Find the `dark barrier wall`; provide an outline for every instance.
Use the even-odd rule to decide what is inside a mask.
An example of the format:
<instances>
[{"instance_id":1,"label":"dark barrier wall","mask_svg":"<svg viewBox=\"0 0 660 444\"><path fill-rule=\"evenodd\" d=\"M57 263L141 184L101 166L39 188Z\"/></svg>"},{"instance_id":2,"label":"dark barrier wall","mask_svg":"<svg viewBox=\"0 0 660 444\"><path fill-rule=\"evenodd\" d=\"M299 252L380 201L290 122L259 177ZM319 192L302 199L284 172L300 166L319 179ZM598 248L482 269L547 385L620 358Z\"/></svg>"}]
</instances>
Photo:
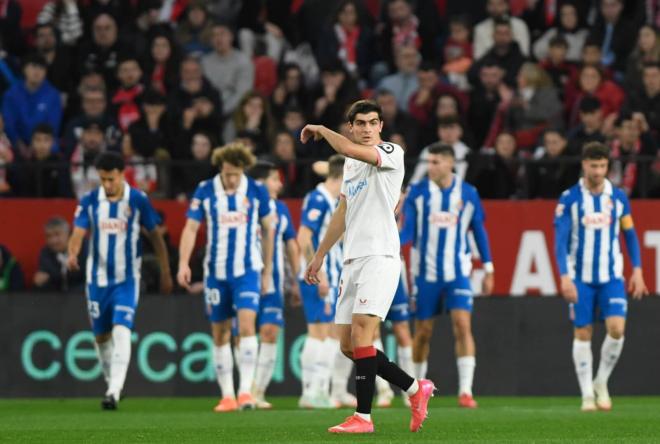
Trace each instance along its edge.
<instances>
[{"instance_id":1,"label":"dark barrier wall","mask_svg":"<svg viewBox=\"0 0 660 444\"><path fill-rule=\"evenodd\" d=\"M100 369L97 363L88 324L83 296L15 294L0 298L0 397L100 396L104 390ZM479 395L578 395L578 389L571 358L571 327L568 321L566 304L559 298L476 298L474 325L478 352L474 391ZM219 393L211 363L210 340L201 297L177 295L173 296L144 296L140 301L130 369L126 384L126 393L131 396L215 395ZM660 348L657 343L660 336L660 299L655 297L630 303L629 326L622 358L611 379L611 392L616 395L660 394ZM299 357L304 337L304 323L300 309L289 309L286 318L288 323L280 345L280 355L270 393L274 395L296 395L300 393L299 372ZM447 316L439 319L432 346L429 374L444 395L456 392L456 371L452 348L453 344ZM391 358L396 356L395 339L385 331L385 346ZM596 363L604 330L599 326L594 343Z\"/></svg>"}]
</instances>

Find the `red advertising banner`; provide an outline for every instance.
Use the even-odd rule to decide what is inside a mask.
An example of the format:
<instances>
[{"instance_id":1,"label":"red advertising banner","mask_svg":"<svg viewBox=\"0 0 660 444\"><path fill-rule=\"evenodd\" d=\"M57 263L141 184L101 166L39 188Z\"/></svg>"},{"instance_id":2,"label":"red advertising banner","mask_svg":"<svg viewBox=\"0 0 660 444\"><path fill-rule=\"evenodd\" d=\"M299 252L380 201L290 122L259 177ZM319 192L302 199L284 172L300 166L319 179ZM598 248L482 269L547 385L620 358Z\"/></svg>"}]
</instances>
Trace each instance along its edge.
<instances>
[{"instance_id":1,"label":"red advertising banner","mask_svg":"<svg viewBox=\"0 0 660 444\"><path fill-rule=\"evenodd\" d=\"M500 295L556 295L559 287L553 252L553 232L552 223L556 201L485 201L486 224L491 244L496 272L495 292ZM36 269L39 251L44 243L43 226L49 218L58 215L71 221L76 203L72 200L0 200L0 243L8 247L22 265L28 283ZM632 202L632 209L641 247L645 279L650 291L659 294L660 273L660 201L639 200ZM153 202L157 210L162 211L171 236L171 241L177 245L185 220L186 203L158 200ZM301 200L288 200L294 221L299 221ZM476 262L473 281L477 286L483 273ZM629 276L630 266L626 259L625 275Z\"/></svg>"}]
</instances>

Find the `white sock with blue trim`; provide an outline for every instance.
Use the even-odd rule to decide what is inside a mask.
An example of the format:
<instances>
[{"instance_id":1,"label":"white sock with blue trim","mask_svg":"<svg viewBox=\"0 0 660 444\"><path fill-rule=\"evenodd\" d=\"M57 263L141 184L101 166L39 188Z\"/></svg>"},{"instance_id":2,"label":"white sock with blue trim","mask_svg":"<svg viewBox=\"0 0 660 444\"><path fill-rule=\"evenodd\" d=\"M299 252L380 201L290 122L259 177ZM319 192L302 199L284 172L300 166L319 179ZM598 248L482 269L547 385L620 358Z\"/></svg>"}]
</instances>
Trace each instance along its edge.
<instances>
[{"instance_id":1,"label":"white sock with blue trim","mask_svg":"<svg viewBox=\"0 0 660 444\"><path fill-rule=\"evenodd\" d=\"M131 330L127 327L123 325L114 325L112 331L112 342L113 344L110 365L110 380L108 389L105 395L112 395L116 400L120 400L120 395L123 388L130 360L131 350Z\"/></svg>"}]
</instances>

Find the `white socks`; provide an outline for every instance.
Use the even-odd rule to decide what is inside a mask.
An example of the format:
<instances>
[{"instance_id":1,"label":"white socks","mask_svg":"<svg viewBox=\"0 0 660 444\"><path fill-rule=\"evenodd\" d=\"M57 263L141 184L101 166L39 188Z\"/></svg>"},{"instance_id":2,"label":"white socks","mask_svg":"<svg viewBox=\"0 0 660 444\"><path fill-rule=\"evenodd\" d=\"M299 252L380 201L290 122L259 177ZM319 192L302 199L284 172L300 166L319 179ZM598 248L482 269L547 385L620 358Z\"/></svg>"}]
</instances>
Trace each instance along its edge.
<instances>
[{"instance_id":1,"label":"white socks","mask_svg":"<svg viewBox=\"0 0 660 444\"><path fill-rule=\"evenodd\" d=\"M594 399L593 383L592 378L593 378L591 341L582 341L574 338L573 345L573 358L576 372L583 399L588 398Z\"/></svg>"},{"instance_id":2,"label":"white socks","mask_svg":"<svg viewBox=\"0 0 660 444\"><path fill-rule=\"evenodd\" d=\"M350 377L353 367L353 361L344 355L339 348L337 349L332 372L332 385L331 392L333 398L338 398L347 393L348 380Z\"/></svg>"},{"instance_id":3,"label":"white socks","mask_svg":"<svg viewBox=\"0 0 660 444\"><path fill-rule=\"evenodd\" d=\"M426 377L428 365L428 361L424 361L419 363L415 362L413 362L414 371L414 375L413 376L417 379L425 379Z\"/></svg>"},{"instance_id":4,"label":"white socks","mask_svg":"<svg viewBox=\"0 0 660 444\"><path fill-rule=\"evenodd\" d=\"M248 337L241 337L239 345L239 359L238 364L240 379L239 393L251 393L252 385L254 380L258 354L258 341L256 336L250 336Z\"/></svg>"},{"instance_id":5,"label":"white socks","mask_svg":"<svg viewBox=\"0 0 660 444\"><path fill-rule=\"evenodd\" d=\"M416 394L419 388L418 380L416 379L415 379L411 386L406 390L406 394L409 396L412 396Z\"/></svg>"},{"instance_id":6,"label":"white socks","mask_svg":"<svg viewBox=\"0 0 660 444\"><path fill-rule=\"evenodd\" d=\"M323 342L308 335L307 334L301 354L301 376L303 388L303 396L312 396L314 393L317 377L316 373L318 356L322 351Z\"/></svg>"},{"instance_id":7,"label":"white socks","mask_svg":"<svg viewBox=\"0 0 660 444\"><path fill-rule=\"evenodd\" d=\"M223 346L213 346L213 357L217 380L221 390L221 394L223 398L226 397L235 398L235 393L233 377L233 368L234 362L232 353L231 344L228 343Z\"/></svg>"},{"instance_id":8,"label":"white socks","mask_svg":"<svg viewBox=\"0 0 660 444\"><path fill-rule=\"evenodd\" d=\"M264 394L272 378L275 366L277 353L277 343L269 343L261 342L259 352L255 377L255 386L258 393Z\"/></svg>"},{"instance_id":9,"label":"white socks","mask_svg":"<svg viewBox=\"0 0 660 444\"><path fill-rule=\"evenodd\" d=\"M111 363L113 348L113 343L111 338L105 342L98 344L100 343L95 342L95 348L102 370L106 384L109 385L110 381L110 375Z\"/></svg>"},{"instance_id":10,"label":"white socks","mask_svg":"<svg viewBox=\"0 0 660 444\"><path fill-rule=\"evenodd\" d=\"M108 389L105 395L112 395L117 400L119 400L121 391L123 388L130 360L131 350L131 330L125 326L121 325L114 325L112 331L112 350L110 362L110 380Z\"/></svg>"},{"instance_id":11,"label":"white socks","mask_svg":"<svg viewBox=\"0 0 660 444\"><path fill-rule=\"evenodd\" d=\"M389 383L382 378L376 375L375 387L377 393L381 393L389 391L391 392L391 387L390 389ZM384 352L383 345L381 338L379 337L373 341L373 346L382 352Z\"/></svg>"},{"instance_id":12,"label":"white socks","mask_svg":"<svg viewBox=\"0 0 660 444\"><path fill-rule=\"evenodd\" d=\"M616 339L607 334L601 348L600 362L595 380L595 383L607 385L608 380L621 354L624 343L624 337Z\"/></svg>"},{"instance_id":13,"label":"white socks","mask_svg":"<svg viewBox=\"0 0 660 444\"><path fill-rule=\"evenodd\" d=\"M317 362L318 362L317 374L318 380L319 393L324 396L329 396L330 388L330 383L335 360L340 347L340 344L338 340L330 337L327 337L323 342L322 348L323 347Z\"/></svg>"},{"instance_id":14,"label":"white socks","mask_svg":"<svg viewBox=\"0 0 660 444\"><path fill-rule=\"evenodd\" d=\"M457 358L457 365L459 381L459 395L465 394L472 395L472 389L474 372L476 364L475 356L464 356Z\"/></svg>"},{"instance_id":15,"label":"white socks","mask_svg":"<svg viewBox=\"0 0 660 444\"><path fill-rule=\"evenodd\" d=\"M413 363L412 358L412 346L402 347L397 345L397 354L398 366L405 372L409 375L414 377L415 375Z\"/></svg>"}]
</instances>

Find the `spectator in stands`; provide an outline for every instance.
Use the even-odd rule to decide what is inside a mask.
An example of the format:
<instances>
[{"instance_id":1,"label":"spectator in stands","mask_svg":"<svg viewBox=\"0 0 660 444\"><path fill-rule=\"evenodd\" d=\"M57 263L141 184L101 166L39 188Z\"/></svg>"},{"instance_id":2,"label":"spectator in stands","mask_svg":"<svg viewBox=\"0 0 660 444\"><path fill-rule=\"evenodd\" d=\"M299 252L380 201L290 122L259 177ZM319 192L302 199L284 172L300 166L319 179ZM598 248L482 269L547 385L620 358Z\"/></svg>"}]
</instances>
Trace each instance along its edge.
<instances>
[{"instance_id":1,"label":"spectator in stands","mask_svg":"<svg viewBox=\"0 0 660 444\"><path fill-rule=\"evenodd\" d=\"M184 53L191 56L200 57L208 53L212 50L212 46L211 42L212 36L212 20L209 16L207 8L207 2L200 0L194 0L189 4L183 21L177 28L175 36L177 41L182 48Z\"/></svg>"},{"instance_id":2,"label":"spectator in stands","mask_svg":"<svg viewBox=\"0 0 660 444\"><path fill-rule=\"evenodd\" d=\"M517 73L524 62L525 58L517 42L513 40L512 23L508 18L497 18L493 24L493 44L488 51L473 64L468 73L468 78L473 86L478 83L478 77L482 65L494 63L501 67L505 72L504 82L511 86L515 86ZM490 0L493 1L504 1L502 0Z\"/></svg>"},{"instance_id":3,"label":"spectator in stands","mask_svg":"<svg viewBox=\"0 0 660 444\"><path fill-rule=\"evenodd\" d=\"M496 22L501 21L503 17L508 17L509 13L509 4L508 0L487 0L487 10L489 17L476 25L474 31L474 55L475 59L480 59L485 55L496 45L495 36L495 32ZM529 56L530 37L528 28L524 21L516 17L509 18L512 35L512 41L517 42L519 49L524 56Z\"/></svg>"},{"instance_id":4,"label":"spectator in stands","mask_svg":"<svg viewBox=\"0 0 660 444\"><path fill-rule=\"evenodd\" d=\"M479 80L470 94L470 106L468 116L475 143L474 147L482 147L491 127L494 118L501 101L501 90L508 92L509 88L504 83L504 70L497 65L494 61L490 61L483 64L479 71Z\"/></svg>"},{"instance_id":5,"label":"spectator in stands","mask_svg":"<svg viewBox=\"0 0 660 444\"><path fill-rule=\"evenodd\" d=\"M517 140L517 145L521 148L531 148L535 144L543 130L550 126L556 128L562 126L562 105L550 78L538 65L528 62L521 67L517 79L518 87L508 106L505 127L514 132Z\"/></svg>"},{"instance_id":6,"label":"spectator in stands","mask_svg":"<svg viewBox=\"0 0 660 444\"><path fill-rule=\"evenodd\" d=\"M452 94L463 104L462 109L467 109L467 97L453 86L442 83L432 62L423 62L417 74L419 87L411 97L409 101L408 109L411 116L415 118L422 127L430 125L435 111L435 107L439 96L443 94Z\"/></svg>"},{"instance_id":7,"label":"spectator in stands","mask_svg":"<svg viewBox=\"0 0 660 444\"><path fill-rule=\"evenodd\" d=\"M11 253L6 246L0 244L0 292L16 291L24 289L24 277L22 269L16 258Z\"/></svg>"},{"instance_id":8,"label":"spectator in stands","mask_svg":"<svg viewBox=\"0 0 660 444\"><path fill-rule=\"evenodd\" d=\"M463 130L463 138L469 146L473 141L466 123L464 106L456 95L448 92L444 92L439 95L435 101L432 114L427 124L420 129L419 138L419 145L425 146L430 144L437 140L438 122L445 117L449 117L458 116Z\"/></svg>"},{"instance_id":9,"label":"spectator in stands","mask_svg":"<svg viewBox=\"0 0 660 444\"><path fill-rule=\"evenodd\" d=\"M621 88L612 81L604 79L602 71L596 66L584 65L579 72L579 90L572 93L566 92L564 105L569 117L569 125L573 125L577 122L579 105L580 101L584 96L591 95L598 97L601 102L603 115L605 119L613 119L620 109L625 97Z\"/></svg>"},{"instance_id":10,"label":"spectator in stands","mask_svg":"<svg viewBox=\"0 0 660 444\"><path fill-rule=\"evenodd\" d=\"M304 196L306 192L306 188L301 186L304 182L303 174L297 162L296 155L296 141L292 135L287 130L280 130L275 135L272 144L272 158L273 162L277 167L282 181L283 187L280 197L299 198Z\"/></svg>"},{"instance_id":11,"label":"spectator in stands","mask_svg":"<svg viewBox=\"0 0 660 444\"><path fill-rule=\"evenodd\" d=\"M376 94L375 99L381 108L384 122L383 131L381 136L383 140L391 141L400 145L403 147L408 157L414 157L419 153L418 138L418 132L419 128L416 121L405 111L398 108L394 94L387 90L379 90Z\"/></svg>"},{"instance_id":12,"label":"spectator in stands","mask_svg":"<svg viewBox=\"0 0 660 444\"><path fill-rule=\"evenodd\" d=\"M222 104L219 93L204 76L200 62L192 57L187 57L182 61L180 69L180 82L177 88L169 95L169 104L168 108L176 121L181 125L177 130L177 141L172 148L172 158L189 158L189 150L192 134L198 132L206 132L212 135L215 140L219 139L221 135Z\"/></svg>"},{"instance_id":13,"label":"spectator in stands","mask_svg":"<svg viewBox=\"0 0 660 444\"><path fill-rule=\"evenodd\" d=\"M126 47L119 41L118 36L117 22L112 16L106 13L102 13L93 20L92 31L92 40L84 40L79 50L79 61L77 65L82 75L87 72L100 72L103 76L106 84L109 91L113 91L118 84L116 76L117 65L121 55L126 52Z\"/></svg>"},{"instance_id":14,"label":"spectator in stands","mask_svg":"<svg viewBox=\"0 0 660 444\"><path fill-rule=\"evenodd\" d=\"M566 60L573 63L579 62L581 57L583 45L588 35L588 31L580 27L580 23L576 6L571 3L565 3L560 6L559 15L556 19L556 26L549 29L534 43L533 48L534 55L538 61L548 58L550 50L550 42L556 37L561 36L567 43Z\"/></svg>"},{"instance_id":15,"label":"spectator in stands","mask_svg":"<svg viewBox=\"0 0 660 444\"><path fill-rule=\"evenodd\" d=\"M175 90L179 83L180 56L178 47L172 39L169 32L161 31L154 33L151 39L149 54L144 64L145 72L145 85L163 94L168 94Z\"/></svg>"},{"instance_id":16,"label":"spectator in stands","mask_svg":"<svg viewBox=\"0 0 660 444\"><path fill-rule=\"evenodd\" d=\"M656 141L660 142L660 63L656 62L650 62L643 65L642 86L641 90L629 92L627 99L623 106L624 112L641 112L644 116Z\"/></svg>"},{"instance_id":17,"label":"spectator in stands","mask_svg":"<svg viewBox=\"0 0 660 444\"><path fill-rule=\"evenodd\" d=\"M378 36L378 40L381 46L380 50L384 60L387 65L390 72L394 70L395 56L401 46L412 46L421 52L423 45L433 45L433 36L425 35L421 35L420 24L420 20L414 13L413 5L408 0L392 0L387 3L387 17L384 25Z\"/></svg>"},{"instance_id":18,"label":"spectator in stands","mask_svg":"<svg viewBox=\"0 0 660 444\"><path fill-rule=\"evenodd\" d=\"M643 85L642 77L644 65L648 63L656 63L660 62L660 37L656 29L648 25L640 27L637 46L628 58L625 80L625 86L628 91L638 91L642 89Z\"/></svg>"},{"instance_id":19,"label":"spectator in stands","mask_svg":"<svg viewBox=\"0 0 660 444\"><path fill-rule=\"evenodd\" d=\"M4 95L2 106L2 112L4 120L6 133L12 144L19 159L29 160L29 146L33 130L39 123L49 123L55 132L59 133L62 115L62 107L59 92L46 80L47 64L43 57L36 55L31 55L25 61L23 70L25 77L24 82L16 82Z\"/></svg>"},{"instance_id":20,"label":"spectator in stands","mask_svg":"<svg viewBox=\"0 0 660 444\"><path fill-rule=\"evenodd\" d=\"M378 89L391 91L396 97L398 107L402 110L407 111L410 99L419 86L417 73L422 59L420 54L414 45L402 45L397 48L396 52L396 72L393 73L383 78L378 85Z\"/></svg>"},{"instance_id":21,"label":"spectator in stands","mask_svg":"<svg viewBox=\"0 0 660 444\"><path fill-rule=\"evenodd\" d=\"M88 119L83 127L79 143L74 150L71 159L71 180L75 195L79 200L87 192L101 185L100 180L94 164L96 157L107 148L103 132L102 122L98 120Z\"/></svg>"},{"instance_id":22,"label":"spectator in stands","mask_svg":"<svg viewBox=\"0 0 660 444\"><path fill-rule=\"evenodd\" d=\"M452 146L455 153L455 166L456 174L465 179L468 164L468 160L471 151L469 147L461 141L464 133L461 124L459 116L455 114L439 118L437 126L437 133L438 141L433 143L440 143ZM428 169L428 152L430 145L421 150L417 164L410 180L411 183L421 180L426 176Z\"/></svg>"},{"instance_id":23,"label":"spectator in stands","mask_svg":"<svg viewBox=\"0 0 660 444\"><path fill-rule=\"evenodd\" d=\"M254 68L252 62L243 54L233 48L234 32L228 23L218 23L213 26L212 33L212 42L214 50L202 59L203 72L206 77L220 93L222 101L224 117L231 115L247 92L252 89L254 82Z\"/></svg>"},{"instance_id":24,"label":"spectator in stands","mask_svg":"<svg viewBox=\"0 0 660 444\"><path fill-rule=\"evenodd\" d=\"M84 267L73 272L67 268L68 248L68 241L70 234L70 226L64 218L57 216L48 220L44 227L46 244L39 253L38 269L33 276L33 282L36 289L44 291L63 292L84 290L85 274ZM82 264L87 256L87 242L85 241L79 254L78 261Z\"/></svg>"},{"instance_id":25,"label":"spectator in stands","mask_svg":"<svg viewBox=\"0 0 660 444\"><path fill-rule=\"evenodd\" d=\"M582 147L589 142L598 142L605 143L606 137L603 131L603 116L601 102L597 97L591 96L586 96L580 101L579 108L579 117L580 123L568 133L568 154L572 156L580 156L582 152Z\"/></svg>"},{"instance_id":26,"label":"spectator in stands","mask_svg":"<svg viewBox=\"0 0 660 444\"><path fill-rule=\"evenodd\" d=\"M135 148L135 154L145 158L151 158L155 157L161 159L170 158L170 153L171 145L175 139L175 126L173 123L173 119L167 111L166 100L165 96L153 89L148 89L141 95L140 114L138 120L131 124L129 128Z\"/></svg>"},{"instance_id":27,"label":"spectator in stands","mask_svg":"<svg viewBox=\"0 0 660 444\"><path fill-rule=\"evenodd\" d=\"M69 158L78 143L84 127L87 121L94 120L100 122L108 149L114 150L118 150L121 137L121 130L115 118L107 109L107 100L105 90L101 88L92 86L93 87L81 87L80 90L82 109L82 113L72 118L67 124L63 135L62 150L65 158Z\"/></svg>"},{"instance_id":28,"label":"spectator in stands","mask_svg":"<svg viewBox=\"0 0 660 444\"><path fill-rule=\"evenodd\" d=\"M319 123L329 128L337 128L341 123L345 121L345 113L348 105L359 98L359 93L355 81L345 73L342 63L337 60L321 68L321 84L312 96L314 105L313 116Z\"/></svg>"},{"instance_id":29,"label":"spectator in stands","mask_svg":"<svg viewBox=\"0 0 660 444\"><path fill-rule=\"evenodd\" d=\"M69 46L75 46L78 40L83 34L83 23L81 19L76 0L57 0L46 2L37 17L37 25L51 24L58 28L62 43Z\"/></svg>"},{"instance_id":30,"label":"spectator in stands","mask_svg":"<svg viewBox=\"0 0 660 444\"><path fill-rule=\"evenodd\" d=\"M0 39L4 44L4 48L10 53L18 57L24 56L26 46L24 39L16 37L22 35L21 26L22 8L19 1L15 0L7 0L2 3L3 7L0 11Z\"/></svg>"},{"instance_id":31,"label":"spectator in stands","mask_svg":"<svg viewBox=\"0 0 660 444\"><path fill-rule=\"evenodd\" d=\"M469 90L469 85L467 79L467 73L473 61L473 50L470 35L471 30L468 16L455 16L450 19L449 24L449 36L443 47L443 65L442 70L449 83L461 90Z\"/></svg>"},{"instance_id":32,"label":"spectator in stands","mask_svg":"<svg viewBox=\"0 0 660 444\"><path fill-rule=\"evenodd\" d=\"M342 0L338 6L332 22L323 32L317 52L317 59L320 65L325 65L337 59L341 61L347 73L355 78L368 78L374 58L374 40L372 31L359 16L358 2L354 0Z\"/></svg>"},{"instance_id":33,"label":"spectator in stands","mask_svg":"<svg viewBox=\"0 0 660 444\"><path fill-rule=\"evenodd\" d=\"M254 91L249 91L242 99L232 116L230 120L226 123L223 134L223 140L227 143L234 141L236 139L239 132L249 132L253 137L256 142L255 155L264 154L270 152L269 144L275 128L274 121L269 109L268 102L263 96Z\"/></svg>"},{"instance_id":34,"label":"spectator in stands","mask_svg":"<svg viewBox=\"0 0 660 444\"><path fill-rule=\"evenodd\" d=\"M495 152L483 154L475 161L470 163L466 180L477 188L481 197L485 199L509 199L517 197L519 177L521 170L518 158L515 138L512 133L502 132L497 137L495 141Z\"/></svg>"},{"instance_id":35,"label":"spectator in stands","mask_svg":"<svg viewBox=\"0 0 660 444\"><path fill-rule=\"evenodd\" d=\"M12 195L15 187L13 178L14 174L13 161L14 163L14 154L11 143L6 135L4 131L4 121L0 113L0 197Z\"/></svg>"},{"instance_id":36,"label":"spectator in stands","mask_svg":"<svg viewBox=\"0 0 660 444\"><path fill-rule=\"evenodd\" d=\"M30 149L31 153L31 161L22 163L20 167L21 185L21 195L28 197L35 197L58 198L72 197L71 183L68 169L60 153L55 151L55 136L49 124L39 124L35 129L32 136Z\"/></svg>"},{"instance_id":37,"label":"spectator in stands","mask_svg":"<svg viewBox=\"0 0 660 444\"><path fill-rule=\"evenodd\" d=\"M543 140L543 145L537 148L534 154L534 161L527 164L526 170L527 198L536 198L555 199L559 197L561 193L575 184L580 176L580 166L579 157L571 156L567 150L567 141L563 131L554 129L544 131Z\"/></svg>"},{"instance_id":38,"label":"spectator in stands","mask_svg":"<svg viewBox=\"0 0 660 444\"><path fill-rule=\"evenodd\" d=\"M608 177L614 185L622 188L631 198L647 197L646 192L655 181L651 168L652 160L656 158L658 151L656 144L649 132L649 127L642 113L622 113L617 119L615 123L614 139L610 142L611 152L610 167ZM639 159L639 157L646 157L646 159Z\"/></svg>"},{"instance_id":39,"label":"spectator in stands","mask_svg":"<svg viewBox=\"0 0 660 444\"><path fill-rule=\"evenodd\" d=\"M176 168L175 175L172 185L174 196L179 200L184 201L189 199L192 195L199 183L203 180L209 179L215 175L216 170L211 163L211 153L213 149L217 144L217 139L209 133L199 131L193 134L188 156L191 160Z\"/></svg>"},{"instance_id":40,"label":"spectator in stands","mask_svg":"<svg viewBox=\"0 0 660 444\"><path fill-rule=\"evenodd\" d=\"M602 55L602 64L607 67L612 67L614 71L621 73L625 71L628 56L633 49L635 42L632 36L635 35L635 24L622 16L623 6L623 0L600 0L600 17L596 24L592 29L590 34L596 41L600 43Z\"/></svg>"},{"instance_id":41,"label":"spectator in stands","mask_svg":"<svg viewBox=\"0 0 660 444\"><path fill-rule=\"evenodd\" d=\"M71 65L70 48L68 48L58 45L54 24L46 23L37 26L35 30L35 49L36 53L43 57L47 64L47 78L55 88L59 90L63 98L63 103L67 103L66 99L69 92L74 84L75 78L71 72L72 67Z\"/></svg>"},{"instance_id":42,"label":"spectator in stands","mask_svg":"<svg viewBox=\"0 0 660 444\"><path fill-rule=\"evenodd\" d=\"M298 65L293 63L283 64L280 70L280 79L271 97L271 110L276 119L282 121L286 109L297 108L306 114L310 109L310 97L305 85L304 75Z\"/></svg>"},{"instance_id":43,"label":"spectator in stands","mask_svg":"<svg viewBox=\"0 0 660 444\"><path fill-rule=\"evenodd\" d=\"M564 92L569 82L573 79L577 77L577 69L575 65L567 61L566 58L568 48L568 44L563 36L559 35L552 38L549 43L549 48L547 57L539 62L539 66L547 72L559 94L560 99L563 101L564 97Z\"/></svg>"},{"instance_id":44,"label":"spectator in stands","mask_svg":"<svg viewBox=\"0 0 660 444\"><path fill-rule=\"evenodd\" d=\"M140 131L133 125L129 128L128 132L124 134L122 141L122 153L126 163L126 167L124 173L127 183L132 187L140 190L147 194L153 193L158 188L158 172L153 162L153 158L144 156L142 153L141 148L146 144L144 139L148 137L145 133Z\"/></svg>"},{"instance_id":45,"label":"spectator in stands","mask_svg":"<svg viewBox=\"0 0 660 444\"><path fill-rule=\"evenodd\" d=\"M128 55L117 64L117 78L119 82L119 87L114 94L111 101L116 111L117 120L123 132L126 132L130 125L139 119L140 113L138 102L140 95L144 92L144 87L141 81L143 72L136 57Z\"/></svg>"}]
</instances>

